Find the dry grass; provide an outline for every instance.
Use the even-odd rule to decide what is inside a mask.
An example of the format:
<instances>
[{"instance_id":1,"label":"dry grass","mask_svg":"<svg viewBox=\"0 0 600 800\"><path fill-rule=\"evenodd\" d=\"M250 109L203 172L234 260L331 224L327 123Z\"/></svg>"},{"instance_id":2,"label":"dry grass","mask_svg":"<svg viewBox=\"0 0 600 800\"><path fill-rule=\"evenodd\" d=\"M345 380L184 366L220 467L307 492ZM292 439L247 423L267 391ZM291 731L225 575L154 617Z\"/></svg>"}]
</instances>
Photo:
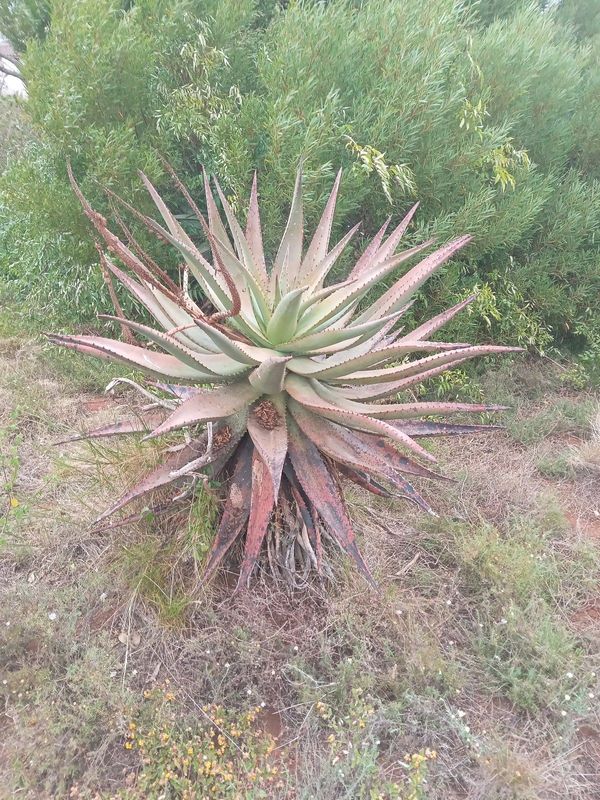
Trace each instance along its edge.
<instances>
[{"instance_id":1,"label":"dry grass","mask_svg":"<svg viewBox=\"0 0 600 800\"><path fill-rule=\"evenodd\" d=\"M152 722L160 712L144 700L144 692L170 681L172 730L196 730L206 704L220 704L234 714L264 703L262 727L278 738L274 759L284 777L268 796L303 800L408 796L411 779L419 791L412 798L486 800L594 800L600 780L598 689L600 626L598 543L592 524L598 513L597 475L590 467L598 444L584 424L591 398L567 393L542 369L537 384L530 368L526 384L496 381L517 407L506 432L436 444L437 455L454 482L421 486L441 515L430 519L402 502L389 502L347 490L367 558L382 587L377 595L367 589L348 564L334 555L336 584L324 586L315 581L305 592L292 595L258 575L253 591L230 600L227 573L209 588L198 586L197 565L208 544L215 502L202 496L190 511L98 534L89 523L157 455L137 442L54 447L51 442L91 421L98 424L120 413L118 400L104 407L96 400L107 375L75 371L73 356L49 362L43 346L24 341L20 333L0 346L0 449L7 500L0 525L2 594L0 667L5 708L0 756L0 798L162 797L160 788L139 790L144 773L137 750L124 749L129 721L145 715ZM576 448L572 471L552 476L540 469L540 459L560 447ZM438 752L419 773L405 756L427 749ZM258 797L238 784L225 797ZM500 400L490 379L487 397Z\"/></svg>"}]
</instances>

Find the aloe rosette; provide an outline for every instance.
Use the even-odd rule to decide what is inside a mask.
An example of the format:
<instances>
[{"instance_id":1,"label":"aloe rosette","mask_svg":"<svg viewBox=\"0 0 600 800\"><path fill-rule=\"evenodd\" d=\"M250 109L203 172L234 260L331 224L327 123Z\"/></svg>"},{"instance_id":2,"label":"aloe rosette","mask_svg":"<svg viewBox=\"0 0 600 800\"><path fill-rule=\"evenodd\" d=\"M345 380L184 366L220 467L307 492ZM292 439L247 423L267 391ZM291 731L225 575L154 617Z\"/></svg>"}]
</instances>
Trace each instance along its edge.
<instances>
[{"instance_id":1,"label":"aloe rosette","mask_svg":"<svg viewBox=\"0 0 600 800\"><path fill-rule=\"evenodd\" d=\"M471 240L467 235L453 239L405 270L375 302L365 302L370 291L433 245L431 240L397 253L397 248L417 209L416 204L388 236L386 222L340 282L328 282L331 271L357 231L356 225L330 248L330 235L341 174L337 177L313 237L304 248L301 172L297 177L287 224L273 262L268 268L263 245L255 175L244 231L218 183L214 182L227 228L205 175L206 219L175 174L170 172L199 219L211 253L197 247L144 174L143 181L163 220L162 224L131 209L164 242L176 247L197 287L180 286L143 251L123 223L127 244L110 230L106 220L87 203L69 170L71 181L86 214L107 248L101 254L102 266L124 286L156 321L156 328L118 316L109 316L128 333L128 342L94 335L50 335L53 342L83 353L128 364L155 380L140 389L154 401L138 422L120 422L86 433L91 438L142 431L148 439L183 430L186 438L178 448L168 447L162 463L100 516L99 524L135 499L173 482L219 479L226 488L220 520L204 570L208 580L237 540L244 539L238 587L246 584L262 552L273 570L294 583L312 568L323 569L323 534L350 555L368 581L373 579L359 551L340 485L340 474L379 495L399 494L430 512L430 506L408 480L443 477L428 466L436 458L417 441L422 437L482 432L494 426L434 421L447 415L496 411L498 406L444 402L401 402L398 394L473 358L506 352L517 348L432 341L431 337L474 298L467 299L407 333L398 324L416 292L438 268Z\"/></svg>"}]
</instances>

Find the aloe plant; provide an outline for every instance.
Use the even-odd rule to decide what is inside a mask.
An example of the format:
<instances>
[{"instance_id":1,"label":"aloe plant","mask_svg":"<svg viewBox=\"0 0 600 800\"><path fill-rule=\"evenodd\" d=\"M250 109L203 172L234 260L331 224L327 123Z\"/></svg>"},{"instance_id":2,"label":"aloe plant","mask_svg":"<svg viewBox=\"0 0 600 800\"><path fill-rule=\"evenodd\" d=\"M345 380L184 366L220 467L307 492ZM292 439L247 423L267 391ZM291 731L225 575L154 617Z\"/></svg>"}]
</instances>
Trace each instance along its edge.
<instances>
[{"instance_id":1,"label":"aloe plant","mask_svg":"<svg viewBox=\"0 0 600 800\"><path fill-rule=\"evenodd\" d=\"M272 568L293 582L313 568L322 571L324 534L350 555L368 582L373 580L359 551L340 485L340 474L378 495L398 494L428 511L432 510L408 479L443 477L428 466L437 459L416 440L425 437L487 431L494 426L434 421L433 417L500 410L498 406L459 403L399 401L399 393L475 357L506 352L517 348L432 341L430 337L472 301L472 296L409 332L397 326L415 293L440 266L471 240L466 234L447 242L397 277L376 301L366 302L369 291L433 245L431 240L397 253L399 244L417 209L417 203L387 237L388 219L341 282L328 282L331 271L359 227L355 226L330 248L330 236L341 172L337 177L319 223L306 249L303 242L302 176L297 177L287 224L272 264L268 265L263 246L255 175L244 231L218 183L214 182L227 228L205 175L207 220L172 170L173 177L198 218L209 246L204 252L194 244L146 176L140 175L163 220L162 224L131 209L163 241L177 249L197 287L195 294L177 283L144 252L123 224L128 244L111 232L105 219L90 207L69 170L71 182L86 214L107 247L101 264L142 304L157 323L157 328L118 316L106 316L148 344L137 344L94 335L50 335L51 341L82 353L121 362L155 379L140 389L154 401L138 422L115 423L86 433L89 438L145 431L147 440L182 430L186 436L178 448L169 447L161 464L99 517L99 524L135 499L174 482L220 479L227 489L221 517L205 566L205 577L210 579L238 538L244 540L238 587L246 585L263 549Z\"/></svg>"}]
</instances>

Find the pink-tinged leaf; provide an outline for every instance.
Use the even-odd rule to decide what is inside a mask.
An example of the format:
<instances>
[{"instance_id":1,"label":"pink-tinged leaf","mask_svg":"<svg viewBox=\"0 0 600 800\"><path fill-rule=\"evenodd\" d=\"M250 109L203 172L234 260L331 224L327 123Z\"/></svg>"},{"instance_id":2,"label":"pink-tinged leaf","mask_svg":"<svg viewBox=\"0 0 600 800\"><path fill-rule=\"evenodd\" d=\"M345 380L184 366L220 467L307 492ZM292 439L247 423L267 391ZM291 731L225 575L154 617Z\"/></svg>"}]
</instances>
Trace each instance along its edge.
<instances>
[{"instance_id":1,"label":"pink-tinged leaf","mask_svg":"<svg viewBox=\"0 0 600 800\"><path fill-rule=\"evenodd\" d=\"M99 315L100 318L115 321L122 325L132 329L163 349L191 368L200 370L215 376L215 380L219 380L218 376L230 376L242 374L246 365L232 359L224 353L202 353L192 350L173 337L143 324L122 318L114 317L110 315Z\"/></svg>"},{"instance_id":2,"label":"pink-tinged leaf","mask_svg":"<svg viewBox=\"0 0 600 800\"><path fill-rule=\"evenodd\" d=\"M122 362L142 370L147 373L159 378L170 377L182 380L202 382L210 382L215 376L207 370L196 369L184 364L177 358L171 355L151 351L144 348L104 337L83 335L73 336L49 334L48 339L57 344L80 352L109 360Z\"/></svg>"},{"instance_id":3,"label":"pink-tinged leaf","mask_svg":"<svg viewBox=\"0 0 600 800\"><path fill-rule=\"evenodd\" d=\"M497 425L459 424L423 421L404 421L392 424L399 428L412 437L423 437L453 435L468 435L482 433L488 433L503 429L503 426Z\"/></svg>"},{"instance_id":4,"label":"pink-tinged leaf","mask_svg":"<svg viewBox=\"0 0 600 800\"><path fill-rule=\"evenodd\" d=\"M172 396L182 400L186 400L197 394L202 390L196 387L158 382L151 382L151 385L160 390Z\"/></svg>"},{"instance_id":5,"label":"pink-tinged leaf","mask_svg":"<svg viewBox=\"0 0 600 800\"><path fill-rule=\"evenodd\" d=\"M344 348L348 347L348 339L361 339L385 329L389 322L393 325L400 315L397 313L381 319L370 321L361 325L352 326L338 330L334 329L328 329L287 342L279 343L278 350L308 355L327 352L327 348L331 346L344 343Z\"/></svg>"},{"instance_id":6,"label":"pink-tinged leaf","mask_svg":"<svg viewBox=\"0 0 600 800\"><path fill-rule=\"evenodd\" d=\"M374 404L361 403L347 398L342 392L312 378L310 384L317 394L325 400L342 409L363 414L368 414L377 419L399 419L442 414L447 415L458 413L482 413L506 410L506 407L493 405L455 403L449 402L422 402L408 403Z\"/></svg>"},{"instance_id":7,"label":"pink-tinged leaf","mask_svg":"<svg viewBox=\"0 0 600 800\"><path fill-rule=\"evenodd\" d=\"M60 445L76 441L110 437L120 435L136 433L143 433L150 430L164 419L165 412L163 411L139 419L123 421L102 426L83 433L72 436L56 442L55 445Z\"/></svg>"},{"instance_id":8,"label":"pink-tinged leaf","mask_svg":"<svg viewBox=\"0 0 600 800\"><path fill-rule=\"evenodd\" d=\"M177 219L172 213L152 183L142 171L138 172L147 190L160 213L166 223L171 233L187 245L190 249L197 250L195 245Z\"/></svg>"},{"instance_id":9,"label":"pink-tinged leaf","mask_svg":"<svg viewBox=\"0 0 600 800\"><path fill-rule=\"evenodd\" d=\"M321 361L298 358L293 359L289 366L290 370L304 376L311 376L319 379L330 380L354 373L371 366L381 367L391 360L397 361L406 356L419 352L432 352L436 350L450 351L454 354L458 351L454 343L434 342L410 342L394 344L387 347L372 348L359 356L352 354L346 356L342 353ZM467 352L469 348L465 347L463 351Z\"/></svg>"},{"instance_id":10,"label":"pink-tinged leaf","mask_svg":"<svg viewBox=\"0 0 600 800\"><path fill-rule=\"evenodd\" d=\"M341 471L352 481L374 494L385 497L392 496L390 492L380 485L373 481L371 477L365 474L347 467L342 466ZM433 509L415 488L406 480L397 475L395 488L400 490L399 496L416 504L421 510L429 513L433 513Z\"/></svg>"},{"instance_id":11,"label":"pink-tinged leaf","mask_svg":"<svg viewBox=\"0 0 600 800\"><path fill-rule=\"evenodd\" d=\"M363 270L370 266L376 253L379 249L384 236L392 217L388 217L373 239L369 243L362 254L357 261L349 275L347 280L353 280L361 276Z\"/></svg>"},{"instance_id":12,"label":"pink-tinged leaf","mask_svg":"<svg viewBox=\"0 0 600 800\"><path fill-rule=\"evenodd\" d=\"M234 415L258 398L259 394L249 382L244 380L209 391L202 391L186 401L168 417L166 421L145 438L151 439L180 428L192 426L205 422L213 421Z\"/></svg>"},{"instance_id":13,"label":"pink-tinged leaf","mask_svg":"<svg viewBox=\"0 0 600 800\"><path fill-rule=\"evenodd\" d=\"M315 412L344 426L354 429L377 434L393 439L424 459L436 463L437 459L430 453L401 431L384 421L353 411L342 409L320 397L305 379L289 375L286 379L286 389L293 399Z\"/></svg>"},{"instance_id":14,"label":"pink-tinged leaf","mask_svg":"<svg viewBox=\"0 0 600 800\"><path fill-rule=\"evenodd\" d=\"M373 400L382 399L398 393L405 390L418 383L422 383L437 376L448 369L448 365L444 364L440 366L412 376L385 383L361 386L348 386L340 387L340 391L348 398L354 400ZM462 359L458 359L451 364L454 369L462 362Z\"/></svg>"},{"instance_id":15,"label":"pink-tinged leaf","mask_svg":"<svg viewBox=\"0 0 600 800\"><path fill-rule=\"evenodd\" d=\"M218 530L207 558L202 578L207 581L211 578L227 553L244 528L249 517L250 512L252 488L252 458L254 449L250 438L245 438L239 446L235 458L235 464L229 484L229 489L221 517Z\"/></svg>"},{"instance_id":16,"label":"pink-tinged leaf","mask_svg":"<svg viewBox=\"0 0 600 800\"><path fill-rule=\"evenodd\" d=\"M289 442L289 455L295 475L304 493L311 501L330 534L346 553L352 557L362 575L374 588L376 585L368 569L358 548L355 537L342 494L327 465L310 439L303 436L297 426L290 419Z\"/></svg>"},{"instance_id":17,"label":"pink-tinged leaf","mask_svg":"<svg viewBox=\"0 0 600 800\"><path fill-rule=\"evenodd\" d=\"M459 250L471 241L472 236L466 235L451 241L428 256L402 277L356 320L361 321L393 312L410 300L412 296L417 290L436 270Z\"/></svg>"},{"instance_id":18,"label":"pink-tinged leaf","mask_svg":"<svg viewBox=\"0 0 600 800\"><path fill-rule=\"evenodd\" d=\"M214 343L223 354L241 364L248 366L254 366L260 364L264 359L269 357L273 353L270 349L259 347L236 340L226 332L226 328L222 330L201 320L196 320L196 324Z\"/></svg>"},{"instance_id":19,"label":"pink-tinged leaf","mask_svg":"<svg viewBox=\"0 0 600 800\"><path fill-rule=\"evenodd\" d=\"M339 472L351 481L375 495L388 498L392 496L389 490L377 482L369 475L340 463L338 467Z\"/></svg>"},{"instance_id":20,"label":"pink-tinged leaf","mask_svg":"<svg viewBox=\"0 0 600 800\"><path fill-rule=\"evenodd\" d=\"M432 318L403 337L400 341L407 341L426 340L475 300L476 295L471 296Z\"/></svg>"},{"instance_id":21,"label":"pink-tinged leaf","mask_svg":"<svg viewBox=\"0 0 600 800\"><path fill-rule=\"evenodd\" d=\"M250 409L247 426L249 434L259 454L269 471L273 485L274 497L278 496L282 472L287 452L287 431L285 403L281 398L273 397L268 399L264 399Z\"/></svg>"},{"instance_id":22,"label":"pink-tinged leaf","mask_svg":"<svg viewBox=\"0 0 600 800\"><path fill-rule=\"evenodd\" d=\"M331 231L337 197L342 174L341 168L337 174L333 187L318 225L305 255L300 272L303 277L302 280L306 282L312 282L313 278L317 268L326 257L328 250Z\"/></svg>"},{"instance_id":23,"label":"pink-tinged leaf","mask_svg":"<svg viewBox=\"0 0 600 800\"><path fill-rule=\"evenodd\" d=\"M106 266L113 274L128 290L149 312L159 323L166 330L170 329L176 326L174 320L169 317L165 310L156 299L148 287L140 283L132 278L126 273L115 265L109 257L105 255L105 262ZM190 322L193 319L188 314Z\"/></svg>"},{"instance_id":24,"label":"pink-tinged leaf","mask_svg":"<svg viewBox=\"0 0 600 800\"><path fill-rule=\"evenodd\" d=\"M244 266L247 272L252 278L254 286L263 297L267 290L267 283L263 281L263 277L262 270L258 269L256 265L250 248L243 232L227 199L218 182L215 177L215 185L233 237L238 257Z\"/></svg>"},{"instance_id":25,"label":"pink-tinged leaf","mask_svg":"<svg viewBox=\"0 0 600 800\"><path fill-rule=\"evenodd\" d=\"M254 171L250 201L247 219L246 235L246 239L262 282L266 287L268 284L268 277L266 269L263 245L257 190L257 175Z\"/></svg>"},{"instance_id":26,"label":"pink-tinged leaf","mask_svg":"<svg viewBox=\"0 0 600 800\"><path fill-rule=\"evenodd\" d=\"M393 338L387 335L397 321L406 311L413 304L409 304L405 309L392 316L388 322L375 334L348 347L346 351L334 354L327 359L327 365L330 366L346 362L351 358L355 358L366 354L374 350L391 345L393 342L388 340Z\"/></svg>"},{"instance_id":27,"label":"pink-tinged leaf","mask_svg":"<svg viewBox=\"0 0 600 800\"><path fill-rule=\"evenodd\" d=\"M446 479L441 475L434 472L401 454L388 442L383 437L354 431L311 412L293 400L289 400L289 410L304 434L310 438L321 451L334 460L352 467L374 473L379 477L394 483L399 471L430 479Z\"/></svg>"},{"instance_id":28,"label":"pink-tinged leaf","mask_svg":"<svg viewBox=\"0 0 600 800\"><path fill-rule=\"evenodd\" d=\"M236 589L238 591L246 586L253 568L256 563L263 542L267 532L269 523L274 506L274 497L273 484L267 467L255 449L253 456L252 465L252 490L250 512L248 523L241 569Z\"/></svg>"},{"instance_id":29,"label":"pink-tinged leaf","mask_svg":"<svg viewBox=\"0 0 600 800\"><path fill-rule=\"evenodd\" d=\"M301 271L298 279L304 282L310 281L310 289L311 293L321 287L325 279L335 264L335 263L348 244L360 227L360 223L356 223L344 236L323 259L317 266L313 273L314 277L307 279Z\"/></svg>"},{"instance_id":30,"label":"pink-tinged leaf","mask_svg":"<svg viewBox=\"0 0 600 800\"><path fill-rule=\"evenodd\" d=\"M299 327L299 332L303 334L327 323L331 324L336 321L340 313L349 312L360 299L365 296L371 287L375 285L397 269L400 264L416 255L432 243L426 242L392 257L386 261L364 270L359 278L349 283L347 287L339 290L321 302L310 307L303 317ZM360 323L368 320L360 318L356 321ZM379 313L378 318L385 316ZM372 314L368 319L375 318Z\"/></svg>"},{"instance_id":31,"label":"pink-tinged leaf","mask_svg":"<svg viewBox=\"0 0 600 800\"><path fill-rule=\"evenodd\" d=\"M300 167L297 173L292 201L287 224L273 265L272 276L273 280L277 278L282 292L287 292L295 284L297 275L300 271L300 267L302 255L303 229L302 186L302 168Z\"/></svg>"},{"instance_id":32,"label":"pink-tinged leaf","mask_svg":"<svg viewBox=\"0 0 600 800\"><path fill-rule=\"evenodd\" d=\"M456 414L473 414L492 413L507 410L507 406L448 402L417 402L413 403L403 403L384 405L375 404L370 406L372 415L379 419L398 420L439 415L446 416Z\"/></svg>"},{"instance_id":33,"label":"pink-tinged leaf","mask_svg":"<svg viewBox=\"0 0 600 800\"><path fill-rule=\"evenodd\" d=\"M352 384L381 383L415 375L422 375L434 368L443 365L448 369L463 361L482 356L511 352L522 352L523 348L515 347L500 347L489 345L476 346L460 348L443 352L394 367L379 368L370 370L360 370L338 377L327 376L327 380L335 382ZM289 366L293 370L293 360ZM413 343L420 346L425 343ZM413 346L412 342L407 346Z\"/></svg>"},{"instance_id":34,"label":"pink-tinged leaf","mask_svg":"<svg viewBox=\"0 0 600 800\"><path fill-rule=\"evenodd\" d=\"M158 467L153 470L131 489L126 492L108 509L97 518L96 524L113 514L134 500L150 492L173 482L172 474L204 451L206 447L206 435L204 434L180 450L169 455Z\"/></svg>"},{"instance_id":35,"label":"pink-tinged leaf","mask_svg":"<svg viewBox=\"0 0 600 800\"><path fill-rule=\"evenodd\" d=\"M270 395L277 394L283 390L286 368L291 356L274 356L267 359L248 375L248 379L251 384L258 392Z\"/></svg>"},{"instance_id":36,"label":"pink-tinged leaf","mask_svg":"<svg viewBox=\"0 0 600 800\"><path fill-rule=\"evenodd\" d=\"M210 232L231 250L233 249L232 245L218 210L211 190L210 185L206 171L203 168L203 177L205 194L209 223ZM214 256L214 248L213 250L213 258Z\"/></svg>"},{"instance_id":37,"label":"pink-tinged leaf","mask_svg":"<svg viewBox=\"0 0 600 800\"><path fill-rule=\"evenodd\" d=\"M374 263L380 263L390 258L395 252L399 244L401 239L413 218L419 206L419 202L416 202L411 208L396 228L390 234L383 245L379 248L373 260Z\"/></svg>"},{"instance_id":38,"label":"pink-tinged leaf","mask_svg":"<svg viewBox=\"0 0 600 800\"><path fill-rule=\"evenodd\" d=\"M153 505L138 512L109 523L102 524L95 526L94 531L98 533L102 533L129 525L134 524L143 520L147 520L166 513L170 511L175 513L179 510L178 501L174 499L170 501Z\"/></svg>"},{"instance_id":39,"label":"pink-tinged leaf","mask_svg":"<svg viewBox=\"0 0 600 800\"><path fill-rule=\"evenodd\" d=\"M150 312L165 331L171 331L177 329L173 336L191 348L199 352L219 352L214 345L194 323L194 319L183 305L173 300L155 287L148 284L141 285L130 279L107 260L107 265L119 279L129 290Z\"/></svg>"}]
</instances>

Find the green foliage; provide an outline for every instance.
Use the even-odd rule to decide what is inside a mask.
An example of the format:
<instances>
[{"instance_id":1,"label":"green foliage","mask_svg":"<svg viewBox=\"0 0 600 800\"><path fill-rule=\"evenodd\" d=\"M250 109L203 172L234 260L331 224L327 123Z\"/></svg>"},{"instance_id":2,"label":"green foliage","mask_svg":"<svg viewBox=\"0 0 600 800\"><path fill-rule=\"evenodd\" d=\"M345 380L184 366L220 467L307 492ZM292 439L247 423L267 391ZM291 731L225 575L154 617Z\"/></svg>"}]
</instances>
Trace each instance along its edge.
<instances>
[{"instance_id":1,"label":"green foliage","mask_svg":"<svg viewBox=\"0 0 600 800\"><path fill-rule=\"evenodd\" d=\"M33 39L45 39L50 18L51 3L47 0L0 0L0 32L5 37L19 50L23 50L28 42Z\"/></svg>"},{"instance_id":2,"label":"green foliage","mask_svg":"<svg viewBox=\"0 0 600 800\"><path fill-rule=\"evenodd\" d=\"M437 311L478 288L483 298L457 332L464 338L473 330L481 342L495 338L544 350L565 344L584 357L590 371L600 349L599 323L589 300L600 293L598 238L600 157L596 132L600 126L600 41L595 4L568 0L543 11L541 3L512 0L457 3L452 0L388 0L279 3L274 0L137 0L84 0L74 4L65 0L0 2L0 26L23 53L29 92L26 108L42 139L0 179L0 270L24 291L35 291L50 312L62 311L68 282L74 285L77 317L84 321L111 307L96 265L96 253L83 234L84 221L67 198L64 159L71 158L87 195L104 214L111 210L98 185L109 186L140 206L136 169L144 170L185 220L190 210L171 191L156 152L166 155L199 198L201 163L220 177L235 212L245 211L250 173L258 168L267 249L272 255L283 226L298 160L305 156L306 218L313 225L337 167L345 167L345 189L336 224L338 234L361 219L366 242L388 212L398 218L418 196L421 204L419 236L426 233L443 239L466 229L476 237L469 249L420 297L413 314ZM97 276L86 288L83 280L92 270Z\"/></svg>"},{"instance_id":3,"label":"green foliage","mask_svg":"<svg viewBox=\"0 0 600 800\"><path fill-rule=\"evenodd\" d=\"M4 170L11 159L19 156L25 145L31 138L31 131L19 102L14 96L0 96L0 172Z\"/></svg>"}]
</instances>

